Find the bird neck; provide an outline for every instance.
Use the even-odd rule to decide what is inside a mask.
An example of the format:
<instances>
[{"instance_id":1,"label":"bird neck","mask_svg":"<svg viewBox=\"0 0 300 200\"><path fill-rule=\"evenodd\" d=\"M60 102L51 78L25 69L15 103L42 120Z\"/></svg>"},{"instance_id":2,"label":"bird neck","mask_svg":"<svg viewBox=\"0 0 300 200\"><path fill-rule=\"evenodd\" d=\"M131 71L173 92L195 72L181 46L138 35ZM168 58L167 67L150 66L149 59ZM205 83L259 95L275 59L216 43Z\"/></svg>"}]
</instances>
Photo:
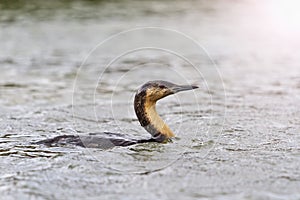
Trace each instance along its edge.
<instances>
[{"instance_id":1,"label":"bird neck","mask_svg":"<svg viewBox=\"0 0 300 200\"><path fill-rule=\"evenodd\" d=\"M150 100L147 96L146 91L139 92L141 93L136 94L134 101L134 108L138 119L142 127L144 127L146 131L150 133L151 134L153 139L159 142L163 142L172 137L174 137L174 135L170 128L168 126L161 118L158 114L156 110L156 101Z\"/></svg>"},{"instance_id":2,"label":"bird neck","mask_svg":"<svg viewBox=\"0 0 300 200\"><path fill-rule=\"evenodd\" d=\"M144 106L145 108L146 116L147 116L149 120L151 125L155 128L155 131L153 131L157 134L158 133L163 134L166 138L167 139L175 136L174 134L169 127L158 114L156 110L156 102L154 101L146 101Z\"/></svg>"}]
</instances>

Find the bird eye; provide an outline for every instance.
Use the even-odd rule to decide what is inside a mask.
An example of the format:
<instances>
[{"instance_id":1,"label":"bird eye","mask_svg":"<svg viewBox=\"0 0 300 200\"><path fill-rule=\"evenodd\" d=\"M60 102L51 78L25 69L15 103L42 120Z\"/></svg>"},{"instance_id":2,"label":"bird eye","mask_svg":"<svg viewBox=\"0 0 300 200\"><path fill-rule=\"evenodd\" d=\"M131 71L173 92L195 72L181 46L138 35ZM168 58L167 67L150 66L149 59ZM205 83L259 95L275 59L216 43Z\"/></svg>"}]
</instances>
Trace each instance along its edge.
<instances>
[{"instance_id":1,"label":"bird eye","mask_svg":"<svg viewBox=\"0 0 300 200\"><path fill-rule=\"evenodd\" d=\"M162 89L167 88L163 85L159 85L159 88Z\"/></svg>"}]
</instances>

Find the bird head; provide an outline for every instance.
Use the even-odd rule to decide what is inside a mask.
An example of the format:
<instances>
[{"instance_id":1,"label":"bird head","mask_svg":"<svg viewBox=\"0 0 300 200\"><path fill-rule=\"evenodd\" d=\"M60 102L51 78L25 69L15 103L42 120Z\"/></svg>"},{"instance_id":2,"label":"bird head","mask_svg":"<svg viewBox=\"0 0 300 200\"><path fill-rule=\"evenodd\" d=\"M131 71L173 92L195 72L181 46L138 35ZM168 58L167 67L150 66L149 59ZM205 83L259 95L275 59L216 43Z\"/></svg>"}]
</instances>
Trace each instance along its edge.
<instances>
[{"instance_id":1,"label":"bird head","mask_svg":"<svg viewBox=\"0 0 300 200\"><path fill-rule=\"evenodd\" d=\"M146 83L139 89L138 94L139 92L143 92L146 94L146 98L150 101L156 102L158 100L165 97L170 95L175 94L182 91L192 90L198 88L198 86L192 85L178 85L170 82L158 80L156 81L150 81Z\"/></svg>"}]
</instances>

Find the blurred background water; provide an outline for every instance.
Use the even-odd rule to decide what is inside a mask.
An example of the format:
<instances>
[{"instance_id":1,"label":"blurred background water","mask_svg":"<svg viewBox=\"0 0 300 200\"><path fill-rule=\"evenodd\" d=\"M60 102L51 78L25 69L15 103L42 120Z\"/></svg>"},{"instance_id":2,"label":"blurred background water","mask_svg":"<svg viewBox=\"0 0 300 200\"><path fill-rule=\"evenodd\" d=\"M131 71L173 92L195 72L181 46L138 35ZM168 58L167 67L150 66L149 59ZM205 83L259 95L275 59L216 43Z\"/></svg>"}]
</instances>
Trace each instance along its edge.
<instances>
[{"instance_id":1,"label":"blurred background water","mask_svg":"<svg viewBox=\"0 0 300 200\"><path fill-rule=\"evenodd\" d=\"M0 100L0 183L1 199L214 199L300 199L300 108L299 104L300 96L300 2L292 0L284 1L259 0L227 1L223 0L203 1L190 0L186 1L57 1L4 1L0 2ZM105 131L120 133L129 138L145 138L150 137L139 125L134 114L132 103L134 92L142 83L154 79L162 79L180 83L198 83L201 87L199 91L169 97L158 104L158 111L178 136L171 144L146 144L108 150L88 149L71 146L50 148L31 144L31 142L64 134L82 134ZM103 50L89 54L94 47L109 37L122 31L151 26L175 30L186 34L205 47L218 68L220 75L215 70L214 65L203 50L197 56L186 50L186 56L190 56L204 77L180 58L164 52L147 50L126 55L104 70L108 62L117 55L115 51L153 37L139 33L122 42L108 43ZM159 32L149 41L159 44L177 45L178 49L186 44L178 38L168 38ZM104 72L101 80L97 82L100 72ZM75 77L78 81L73 92ZM206 73L212 69L213 74Z\"/></svg>"}]
</instances>

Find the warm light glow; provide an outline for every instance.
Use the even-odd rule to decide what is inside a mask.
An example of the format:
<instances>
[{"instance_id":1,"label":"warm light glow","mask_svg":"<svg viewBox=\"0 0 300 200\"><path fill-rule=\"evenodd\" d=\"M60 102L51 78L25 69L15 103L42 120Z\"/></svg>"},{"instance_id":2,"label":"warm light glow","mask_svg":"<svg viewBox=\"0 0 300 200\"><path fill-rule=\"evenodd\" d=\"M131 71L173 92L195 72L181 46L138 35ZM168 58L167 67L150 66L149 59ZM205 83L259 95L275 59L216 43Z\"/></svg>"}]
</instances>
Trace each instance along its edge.
<instances>
[{"instance_id":1,"label":"warm light glow","mask_svg":"<svg viewBox=\"0 0 300 200\"><path fill-rule=\"evenodd\" d=\"M269 6L270 16L276 25L283 28L291 29L295 30L295 29L299 30L300 28L300 0L275 0L270 2Z\"/></svg>"}]
</instances>

